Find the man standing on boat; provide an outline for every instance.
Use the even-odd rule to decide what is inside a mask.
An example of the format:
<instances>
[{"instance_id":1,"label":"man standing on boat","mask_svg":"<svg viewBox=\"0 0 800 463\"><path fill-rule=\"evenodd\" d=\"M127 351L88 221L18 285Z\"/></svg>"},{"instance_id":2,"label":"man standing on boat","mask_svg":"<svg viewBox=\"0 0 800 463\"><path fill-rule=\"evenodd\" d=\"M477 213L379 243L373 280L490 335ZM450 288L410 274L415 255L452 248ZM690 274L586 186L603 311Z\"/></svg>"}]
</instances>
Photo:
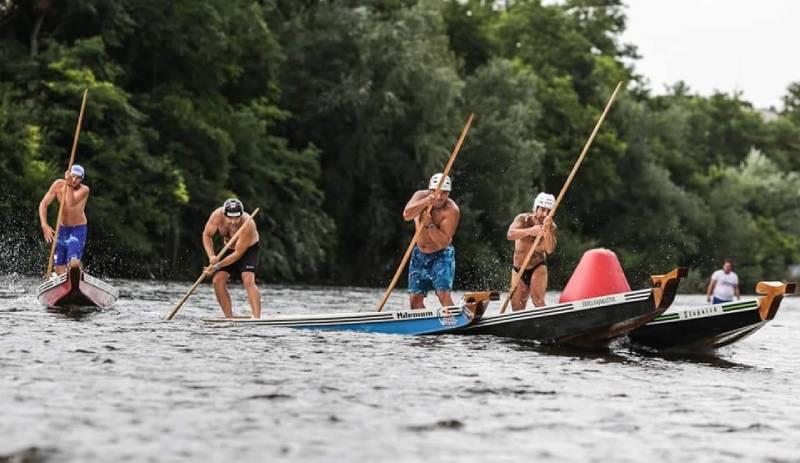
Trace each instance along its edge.
<instances>
[{"instance_id":1,"label":"man standing on boat","mask_svg":"<svg viewBox=\"0 0 800 463\"><path fill-rule=\"evenodd\" d=\"M521 310L526 307L529 294L534 306L540 307L545 305L544 298L548 282L547 255L553 253L557 245L556 234L556 227L549 214L555 203L555 196L542 192L535 197L532 212L519 214L510 225L507 234L507 239L515 242L513 262L512 282L514 277L514 273L518 272L537 236L542 236L528 265L524 270L514 292L511 302L512 310Z\"/></svg>"},{"instance_id":2,"label":"man standing on boat","mask_svg":"<svg viewBox=\"0 0 800 463\"><path fill-rule=\"evenodd\" d=\"M707 302L711 302L717 304L733 301L734 297L740 300L739 282L738 275L732 270L733 266L732 260L727 258L723 260L723 265L722 269L716 271L712 274L707 291Z\"/></svg>"},{"instance_id":3,"label":"man standing on boat","mask_svg":"<svg viewBox=\"0 0 800 463\"><path fill-rule=\"evenodd\" d=\"M260 245L259 236L255 223L245 211L242 202L234 197L225 201L222 207L215 209L211 214L204 229L202 239L204 248L209 259L209 266L205 269L208 274L214 273L212 280L214 291L225 317L233 318L232 304L227 284L232 275L240 276L247 293L253 318L260 319L261 309L261 297L255 281L255 271L258 261L258 253ZM214 235L218 233L226 243L242 226L244 229L232 247L217 262L213 241Z\"/></svg>"},{"instance_id":4,"label":"man standing on boat","mask_svg":"<svg viewBox=\"0 0 800 463\"><path fill-rule=\"evenodd\" d=\"M55 180L40 202L38 210L42 232L46 242L51 244L55 233L48 223L47 212L49 205L57 198L60 204L63 203L62 213L54 256L54 267L57 274L65 273L67 264L71 266L79 266L86 240L88 226L85 208L90 192L89 187L82 184L85 174L83 167L75 164L66 172L63 179Z\"/></svg>"},{"instance_id":5,"label":"man standing on boat","mask_svg":"<svg viewBox=\"0 0 800 463\"><path fill-rule=\"evenodd\" d=\"M442 306L454 306L451 295L455 269L455 250L451 243L460 219L460 211L456 203L449 197L452 187L452 182L449 176L445 177L440 190L436 192L437 186L444 175L440 173L432 176L427 190L416 191L408 202L403 212L404 221L414 220L417 230L422 229L412 253L408 271L408 289L411 310L425 308L424 299L430 289L434 290Z\"/></svg>"}]
</instances>

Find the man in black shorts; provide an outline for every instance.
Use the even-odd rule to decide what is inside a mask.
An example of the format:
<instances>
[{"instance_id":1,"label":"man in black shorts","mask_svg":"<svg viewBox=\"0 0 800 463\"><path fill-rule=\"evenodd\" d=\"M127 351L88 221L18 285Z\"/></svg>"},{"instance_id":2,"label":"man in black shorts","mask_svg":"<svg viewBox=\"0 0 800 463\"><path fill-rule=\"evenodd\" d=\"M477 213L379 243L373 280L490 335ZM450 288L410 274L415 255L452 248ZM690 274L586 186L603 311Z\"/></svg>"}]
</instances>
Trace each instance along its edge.
<instances>
[{"instance_id":1,"label":"man in black shorts","mask_svg":"<svg viewBox=\"0 0 800 463\"><path fill-rule=\"evenodd\" d=\"M203 245L209 259L209 265L206 269L207 274L213 273L213 283L215 294L226 318L233 318L232 303L226 284L232 275L239 275L247 292L253 318L260 318L261 308L261 297L255 282L255 272L258 262L259 236L255 223L244 210L242 203L238 199L232 198L225 201L222 207L216 209L211 213L203 232ZM236 241L218 262L215 256L213 240L214 235L219 233L225 242L232 238L240 228L244 228Z\"/></svg>"}]
</instances>

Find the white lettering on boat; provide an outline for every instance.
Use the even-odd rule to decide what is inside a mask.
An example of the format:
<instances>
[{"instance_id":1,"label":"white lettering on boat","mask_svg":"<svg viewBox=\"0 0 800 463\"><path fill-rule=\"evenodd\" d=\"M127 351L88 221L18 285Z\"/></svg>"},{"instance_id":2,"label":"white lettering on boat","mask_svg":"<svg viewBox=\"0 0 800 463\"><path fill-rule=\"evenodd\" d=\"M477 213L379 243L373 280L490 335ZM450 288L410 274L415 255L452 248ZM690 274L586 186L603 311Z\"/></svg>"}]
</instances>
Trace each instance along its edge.
<instances>
[{"instance_id":1,"label":"white lettering on boat","mask_svg":"<svg viewBox=\"0 0 800 463\"><path fill-rule=\"evenodd\" d=\"M679 319L686 319L697 318L715 315L722 314L723 312L722 306L716 305L717 306L711 305L713 306L707 306L694 308L686 310L679 312Z\"/></svg>"},{"instance_id":2,"label":"white lettering on boat","mask_svg":"<svg viewBox=\"0 0 800 463\"><path fill-rule=\"evenodd\" d=\"M584 308L594 307L598 306L611 304L617 302L617 296L605 296L603 297L595 298L581 301L581 307Z\"/></svg>"}]
</instances>

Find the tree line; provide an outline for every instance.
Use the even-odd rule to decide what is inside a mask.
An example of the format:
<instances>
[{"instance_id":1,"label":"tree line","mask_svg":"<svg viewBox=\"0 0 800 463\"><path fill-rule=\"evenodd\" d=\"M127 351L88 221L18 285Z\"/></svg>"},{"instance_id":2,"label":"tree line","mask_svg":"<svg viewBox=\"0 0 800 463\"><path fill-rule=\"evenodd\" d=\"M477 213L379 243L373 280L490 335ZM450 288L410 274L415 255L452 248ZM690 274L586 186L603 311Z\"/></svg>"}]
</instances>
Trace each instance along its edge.
<instances>
[{"instance_id":1,"label":"tree line","mask_svg":"<svg viewBox=\"0 0 800 463\"><path fill-rule=\"evenodd\" d=\"M40 197L65 168L83 89L89 87L89 102L77 154L93 192L86 210L91 224L86 263L101 274L132 277L182 278L195 276L204 262L200 236L207 215L229 195L241 198L248 209L261 207L261 278L270 282L382 285L387 283L414 230L401 218L405 201L442 167L469 112L477 115L452 174L462 220L456 238L458 287L504 288L508 281L512 246L504 236L516 213L529 210L538 190L558 193L617 80L628 82L558 211L559 247L550 260L552 285L562 286L585 249L602 246L616 251L633 286L644 284L648 275L687 264L695 290L725 256L734 259L746 292L756 280L785 278L788 264L800 262L800 207L800 82L787 87L782 108L761 111L735 93L699 96L680 81L659 96L636 70L637 49L620 41L627 22L622 0L569 0L555 5L535 0L301 0L127 0L0 0L0 233L9 272L36 273L46 258L35 213Z\"/></svg>"}]
</instances>

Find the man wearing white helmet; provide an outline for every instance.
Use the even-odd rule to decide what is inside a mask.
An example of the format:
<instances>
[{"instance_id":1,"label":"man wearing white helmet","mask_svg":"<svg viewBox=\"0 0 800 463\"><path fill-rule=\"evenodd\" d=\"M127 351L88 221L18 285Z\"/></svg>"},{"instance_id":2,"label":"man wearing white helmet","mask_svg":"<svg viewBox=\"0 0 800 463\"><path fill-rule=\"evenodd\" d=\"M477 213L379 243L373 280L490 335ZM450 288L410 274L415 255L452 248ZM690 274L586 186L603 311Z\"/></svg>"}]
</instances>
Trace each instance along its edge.
<instances>
[{"instance_id":1,"label":"man wearing white helmet","mask_svg":"<svg viewBox=\"0 0 800 463\"><path fill-rule=\"evenodd\" d=\"M57 274L65 273L67 264L74 266L80 265L88 231L88 222L85 213L85 208L90 191L88 186L82 184L85 174L84 167L74 164L64 175L64 179L55 180L40 202L38 209L41 227L45 241L51 244L55 233L53 228L49 226L47 218L47 210L52 201L57 198L59 203L64 202L54 256L54 269Z\"/></svg>"},{"instance_id":2,"label":"man wearing white helmet","mask_svg":"<svg viewBox=\"0 0 800 463\"><path fill-rule=\"evenodd\" d=\"M224 202L223 206L215 209L211 214L204 229L202 237L203 246L209 260L209 265L206 269L206 273L213 274L212 281L216 297L226 318L233 317L232 301L228 291L227 284L232 275L239 276L247 293L253 318L260 319L261 309L261 299L259 290L256 285L255 272L258 262L258 255L260 244L260 237L255 223L245 211L242 202L235 198L230 198ZM225 243L232 238L242 226L244 229L237 240L217 262L213 240L214 234L219 234Z\"/></svg>"},{"instance_id":3,"label":"man wearing white helmet","mask_svg":"<svg viewBox=\"0 0 800 463\"><path fill-rule=\"evenodd\" d=\"M460 219L460 212L458 206L449 196L452 186L452 182L449 176L442 178L444 174L435 174L430 179L428 189L415 192L404 209L403 216L406 221L414 220L417 229L423 228L412 254L408 272L408 286L410 305L412 309L424 308L424 299L428 291L433 288L442 306L454 306L450 295L455 271L455 251L451 243ZM440 182L442 183L440 191L435 191Z\"/></svg>"},{"instance_id":4,"label":"man wearing white helmet","mask_svg":"<svg viewBox=\"0 0 800 463\"><path fill-rule=\"evenodd\" d=\"M528 265L523 272L511 300L512 310L521 310L526 307L529 294L534 305L540 307L545 305L544 298L548 283L547 255L553 252L556 246L556 227L549 215L555 204L555 199L553 195L542 192L535 197L532 212L519 214L510 225L507 235L507 239L515 242L512 277L512 282L515 273L519 272L522 264L537 236L542 236Z\"/></svg>"}]
</instances>

